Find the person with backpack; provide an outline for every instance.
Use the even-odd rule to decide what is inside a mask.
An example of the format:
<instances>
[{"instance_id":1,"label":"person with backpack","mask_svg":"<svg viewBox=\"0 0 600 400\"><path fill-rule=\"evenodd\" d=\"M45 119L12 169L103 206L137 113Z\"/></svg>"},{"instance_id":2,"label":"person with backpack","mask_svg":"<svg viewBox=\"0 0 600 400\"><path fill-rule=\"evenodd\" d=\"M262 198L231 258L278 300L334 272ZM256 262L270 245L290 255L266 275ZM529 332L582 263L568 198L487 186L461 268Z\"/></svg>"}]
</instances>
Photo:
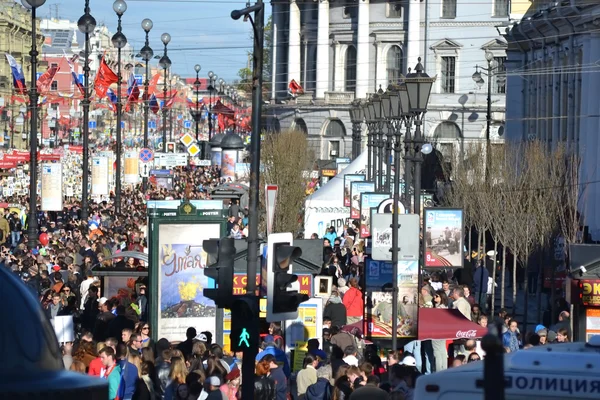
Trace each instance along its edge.
<instances>
[{"instance_id":1,"label":"person with backpack","mask_svg":"<svg viewBox=\"0 0 600 400\"><path fill-rule=\"evenodd\" d=\"M307 400L330 400L332 396L331 395L332 390L330 382L332 377L331 375L332 369L326 367L322 367L317 370L317 382L309 386L306 391L304 399Z\"/></svg>"}]
</instances>

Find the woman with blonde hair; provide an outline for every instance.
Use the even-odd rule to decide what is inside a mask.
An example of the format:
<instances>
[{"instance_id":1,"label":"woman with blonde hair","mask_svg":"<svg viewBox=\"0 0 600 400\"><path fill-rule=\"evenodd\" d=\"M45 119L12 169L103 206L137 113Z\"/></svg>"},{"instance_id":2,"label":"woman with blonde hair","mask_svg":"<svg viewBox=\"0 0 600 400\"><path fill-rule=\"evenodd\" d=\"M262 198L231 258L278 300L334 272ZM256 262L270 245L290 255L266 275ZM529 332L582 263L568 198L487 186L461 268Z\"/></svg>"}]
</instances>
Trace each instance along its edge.
<instances>
[{"instance_id":1,"label":"woman with blonde hair","mask_svg":"<svg viewBox=\"0 0 600 400\"><path fill-rule=\"evenodd\" d=\"M165 390L164 396L164 400L172 400L176 399L177 388L181 385L185 383L188 372L188 370L184 360L182 357L172 357L171 360L170 375L169 373L170 382L167 386Z\"/></svg>"},{"instance_id":2,"label":"woman with blonde hair","mask_svg":"<svg viewBox=\"0 0 600 400\"><path fill-rule=\"evenodd\" d=\"M79 373L86 374L86 367L84 363L82 361L74 360L71 365L69 369L71 371L77 372Z\"/></svg>"},{"instance_id":3,"label":"woman with blonde hair","mask_svg":"<svg viewBox=\"0 0 600 400\"><path fill-rule=\"evenodd\" d=\"M138 373L138 378L141 378L142 374L141 373L142 358L138 354L131 352L129 352L127 359L127 361L136 366Z\"/></svg>"}]
</instances>

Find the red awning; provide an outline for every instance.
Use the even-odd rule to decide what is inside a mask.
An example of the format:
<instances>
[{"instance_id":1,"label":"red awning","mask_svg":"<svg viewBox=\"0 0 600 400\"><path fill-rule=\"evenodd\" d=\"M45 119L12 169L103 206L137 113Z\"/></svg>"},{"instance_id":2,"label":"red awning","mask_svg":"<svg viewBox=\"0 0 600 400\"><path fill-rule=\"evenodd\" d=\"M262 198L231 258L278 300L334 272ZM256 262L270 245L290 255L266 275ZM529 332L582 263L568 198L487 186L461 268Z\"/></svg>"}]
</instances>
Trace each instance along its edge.
<instances>
[{"instance_id":1,"label":"red awning","mask_svg":"<svg viewBox=\"0 0 600 400\"><path fill-rule=\"evenodd\" d=\"M419 308L418 315L418 340L440 339L445 340L469 338L470 339L483 337L487 332L487 328L482 327L476 323L470 321L461 314L459 310L455 309L447 309Z\"/></svg>"}]
</instances>

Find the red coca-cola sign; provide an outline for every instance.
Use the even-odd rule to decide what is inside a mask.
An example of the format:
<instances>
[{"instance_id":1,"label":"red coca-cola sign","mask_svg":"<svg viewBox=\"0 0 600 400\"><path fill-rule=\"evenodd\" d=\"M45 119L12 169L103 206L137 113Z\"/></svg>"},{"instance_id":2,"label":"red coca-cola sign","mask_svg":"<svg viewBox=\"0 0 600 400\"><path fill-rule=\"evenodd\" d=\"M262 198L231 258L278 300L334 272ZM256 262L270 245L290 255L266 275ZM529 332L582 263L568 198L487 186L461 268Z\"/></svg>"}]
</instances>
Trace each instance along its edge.
<instances>
[{"instance_id":1,"label":"red coca-cola sign","mask_svg":"<svg viewBox=\"0 0 600 400\"><path fill-rule=\"evenodd\" d=\"M470 330L464 331L458 330L456 333L456 338L467 339L469 339L476 338L477 334L476 330Z\"/></svg>"}]
</instances>

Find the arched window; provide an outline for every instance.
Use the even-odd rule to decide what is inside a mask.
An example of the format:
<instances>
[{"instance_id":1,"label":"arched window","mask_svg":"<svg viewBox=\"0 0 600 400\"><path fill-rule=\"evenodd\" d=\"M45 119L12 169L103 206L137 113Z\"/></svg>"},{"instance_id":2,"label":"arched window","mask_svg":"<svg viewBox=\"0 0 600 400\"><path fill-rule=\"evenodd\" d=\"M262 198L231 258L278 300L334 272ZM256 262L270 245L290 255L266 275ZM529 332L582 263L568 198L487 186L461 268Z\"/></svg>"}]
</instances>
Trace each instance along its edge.
<instances>
[{"instance_id":1,"label":"arched window","mask_svg":"<svg viewBox=\"0 0 600 400\"><path fill-rule=\"evenodd\" d=\"M325 132L325 136L330 137L344 137L346 134L346 130L344 125L341 121L337 119L333 119L328 122Z\"/></svg>"},{"instance_id":2,"label":"arched window","mask_svg":"<svg viewBox=\"0 0 600 400\"><path fill-rule=\"evenodd\" d=\"M355 46L348 46L346 51L345 68L345 91L354 92L356 87L356 82L357 54Z\"/></svg>"},{"instance_id":3,"label":"arched window","mask_svg":"<svg viewBox=\"0 0 600 400\"><path fill-rule=\"evenodd\" d=\"M303 118L296 118L294 121L294 123L293 128L306 134L308 134L308 131L307 126Z\"/></svg>"},{"instance_id":4,"label":"arched window","mask_svg":"<svg viewBox=\"0 0 600 400\"><path fill-rule=\"evenodd\" d=\"M460 139L462 135L459 127L455 123L448 121L446 121L439 124L436 128L434 132L434 139L440 139L455 140Z\"/></svg>"},{"instance_id":5,"label":"arched window","mask_svg":"<svg viewBox=\"0 0 600 400\"><path fill-rule=\"evenodd\" d=\"M392 45L387 52L387 58L386 62L387 64L387 79L389 84L397 83L399 80L402 72L403 62L403 57L401 48L396 45Z\"/></svg>"}]
</instances>

